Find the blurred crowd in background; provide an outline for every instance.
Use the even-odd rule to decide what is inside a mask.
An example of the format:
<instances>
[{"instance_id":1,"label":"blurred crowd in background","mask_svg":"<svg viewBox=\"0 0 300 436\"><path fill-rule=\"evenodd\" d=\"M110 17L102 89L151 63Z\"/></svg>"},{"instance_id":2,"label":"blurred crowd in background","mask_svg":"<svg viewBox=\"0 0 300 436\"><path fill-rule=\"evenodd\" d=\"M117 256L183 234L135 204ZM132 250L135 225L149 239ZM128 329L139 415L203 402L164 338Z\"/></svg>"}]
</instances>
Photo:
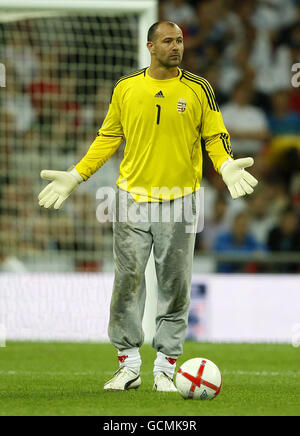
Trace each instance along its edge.
<instances>
[{"instance_id":1,"label":"blurred crowd in background","mask_svg":"<svg viewBox=\"0 0 300 436\"><path fill-rule=\"evenodd\" d=\"M74 19L26 19L19 22L0 23L1 59L7 70L6 88L1 88L0 155L0 260L3 270L49 269L48 255L59 260L62 270L91 271L104 271L105 260L112 257L111 223L99 224L95 216L97 188L104 185L114 186L122 153L122 146L97 174L75 192L59 213L39 209L36 196L45 184L38 177L43 168L63 170L78 162L87 150L106 114L113 82L123 75L137 68L137 20L124 18L108 20L87 17L85 23L78 17ZM300 260L272 263L259 262L258 258L269 253L296 253L300 253L300 76L297 81L297 64L300 60L300 0L165 0L159 2L159 18L176 22L183 29L185 49L182 67L207 79L213 88L230 136L234 158L252 156L256 164L248 170L259 180L259 185L251 196L232 201L223 180L214 170L204 150L205 223L203 232L197 234L195 254L231 255L233 259L214 262L214 270L220 272L300 272ZM253 260L237 262L233 256L254 255Z\"/></svg>"}]
</instances>

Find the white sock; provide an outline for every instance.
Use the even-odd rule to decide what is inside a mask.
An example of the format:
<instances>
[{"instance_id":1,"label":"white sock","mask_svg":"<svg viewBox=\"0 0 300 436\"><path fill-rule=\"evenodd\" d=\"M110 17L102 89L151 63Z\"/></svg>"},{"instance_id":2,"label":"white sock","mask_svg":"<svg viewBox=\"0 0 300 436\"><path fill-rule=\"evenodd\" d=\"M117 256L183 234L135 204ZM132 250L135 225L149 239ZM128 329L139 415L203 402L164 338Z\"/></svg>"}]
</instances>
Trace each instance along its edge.
<instances>
[{"instance_id":1,"label":"white sock","mask_svg":"<svg viewBox=\"0 0 300 436\"><path fill-rule=\"evenodd\" d=\"M176 367L176 365L177 357L173 357L165 355L164 353L158 352L157 353L157 357L154 363L154 368L153 372L155 377L157 373L162 372L163 372L168 375L172 380L173 378Z\"/></svg>"},{"instance_id":2,"label":"white sock","mask_svg":"<svg viewBox=\"0 0 300 436\"><path fill-rule=\"evenodd\" d=\"M127 349L120 351L118 351L118 357L120 368L125 366L129 369L137 374L141 373L140 372L140 367L142 362L141 359L139 352L139 348L130 348L132 349Z\"/></svg>"}]
</instances>

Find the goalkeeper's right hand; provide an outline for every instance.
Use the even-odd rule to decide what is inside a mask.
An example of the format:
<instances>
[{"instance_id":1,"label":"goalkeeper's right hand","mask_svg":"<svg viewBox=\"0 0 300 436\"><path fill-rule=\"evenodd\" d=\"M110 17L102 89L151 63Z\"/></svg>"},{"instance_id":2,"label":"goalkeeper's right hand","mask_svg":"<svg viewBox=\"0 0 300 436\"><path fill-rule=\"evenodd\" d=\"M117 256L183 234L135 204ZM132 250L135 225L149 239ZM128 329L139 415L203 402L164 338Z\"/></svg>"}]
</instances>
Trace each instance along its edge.
<instances>
[{"instance_id":1,"label":"goalkeeper's right hand","mask_svg":"<svg viewBox=\"0 0 300 436\"><path fill-rule=\"evenodd\" d=\"M43 179L53 181L45 187L40 193L38 197L39 201L39 205L49 209L54 203L54 209L60 209L62 205L72 192L83 180L81 176L74 167L70 172L66 171L59 171L45 170L41 171L40 175Z\"/></svg>"}]
</instances>

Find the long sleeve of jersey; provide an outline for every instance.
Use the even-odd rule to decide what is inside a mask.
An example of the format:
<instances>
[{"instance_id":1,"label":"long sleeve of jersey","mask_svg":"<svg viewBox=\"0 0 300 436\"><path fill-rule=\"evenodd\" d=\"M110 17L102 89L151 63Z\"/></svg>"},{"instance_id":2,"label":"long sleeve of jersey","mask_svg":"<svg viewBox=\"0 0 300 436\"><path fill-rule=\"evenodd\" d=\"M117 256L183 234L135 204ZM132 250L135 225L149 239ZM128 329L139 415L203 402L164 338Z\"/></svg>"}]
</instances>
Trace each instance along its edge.
<instances>
[{"instance_id":1,"label":"long sleeve of jersey","mask_svg":"<svg viewBox=\"0 0 300 436\"><path fill-rule=\"evenodd\" d=\"M221 165L229 158L233 159L233 155L230 143L230 137L224 124L222 116L213 91L211 87L207 81L204 82L208 85L202 88L202 108L203 112L202 116L201 135L205 142L205 147L214 166L215 169L219 174Z\"/></svg>"},{"instance_id":2,"label":"long sleeve of jersey","mask_svg":"<svg viewBox=\"0 0 300 436\"><path fill-rule=\"evenodd\" d=\"M89 148L86 154L75 167L81 176L86 180L100 168L115 152L123 141L124 139L124 134L121 122L120 104L119 104L117 92L114 92L110 104L109 109L101 128L99 130L97 136Z\"/></svg>"}]
</instances>

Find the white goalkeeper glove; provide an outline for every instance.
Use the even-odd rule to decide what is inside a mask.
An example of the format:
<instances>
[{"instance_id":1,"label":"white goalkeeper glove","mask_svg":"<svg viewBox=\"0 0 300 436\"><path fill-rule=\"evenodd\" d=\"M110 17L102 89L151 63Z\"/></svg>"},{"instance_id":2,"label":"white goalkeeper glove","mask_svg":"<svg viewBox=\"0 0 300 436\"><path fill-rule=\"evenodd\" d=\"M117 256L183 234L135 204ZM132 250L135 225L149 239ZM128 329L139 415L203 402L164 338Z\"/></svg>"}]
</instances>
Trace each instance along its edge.
<instances>
[{"instance_id":1,"label":"white goalkeeper glove","mask_svg":"<svg viewBox=\"0 0 300 436\"><path fill-rule=\"evenodd\" d=\"M254 190L253 189L259 182L249 173L244 169L251 166L255 163L252 157L247 157L234 160L229 159L223 163L220 169L222 176L224 182L227 186L233 199L243 196L247 194L251 194Z\"/></svg>"},{"instance_id":2,"label":"white goalkeeper glove","mask_svg":"<svg viewBox=\"0 0 300 436\"><path fill-rule=\"evenodd\" d=\"M70 172L66 171L59 171L45 170L41 171L40 175L43 179L52 181L52 183L48 184L40 193L38 197L39 201L39 205L49 209L54 203L54 209L60 209L62 205L72 192L83 180L81 176L74 167Z\"/></svg>"}]
</instances>

